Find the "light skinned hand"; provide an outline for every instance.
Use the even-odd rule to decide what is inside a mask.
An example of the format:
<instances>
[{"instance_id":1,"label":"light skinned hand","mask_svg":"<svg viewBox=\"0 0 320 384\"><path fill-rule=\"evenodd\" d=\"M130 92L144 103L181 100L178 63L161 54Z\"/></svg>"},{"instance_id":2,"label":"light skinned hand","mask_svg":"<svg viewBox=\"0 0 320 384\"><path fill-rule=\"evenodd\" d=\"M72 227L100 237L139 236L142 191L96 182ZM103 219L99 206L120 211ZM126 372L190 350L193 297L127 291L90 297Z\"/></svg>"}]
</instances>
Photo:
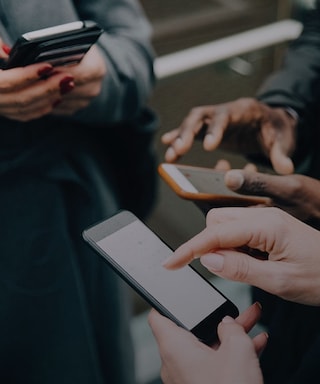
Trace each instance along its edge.
<instances>
[{"instance_id":1,"label":"light skinned hand","mask_svg":"<svg viewBox=\"0 0 320 384\"><path fill-rule=\"evenodd\" d=\"M76 65L63 67L57 67L56 70L64 72L71 75L74 79L74 89L63 97L60 103L56 107L52 113L56 115L71 115L80 110L88 106L92 100L94 98L100 94L103 79L107 72L106 65L100 52L95 44L86 54L80 63Z\"/></svg>"},{"instance_id":2,"label":"light skinned hand","mask_svg":"<svg viewBox=\"0 0 320 384\"><path fill-rule=\"evenodd\" d=\"M206 384L232 384L236 383L251 384L263 383L258 356L264 348L267 342L267 335L263 332L252 339L247 335L247 331L241 323L250 323L252 327L258 320L261 312L257 305L252 305L235 320L229 317L224 318L218 328L218 333L220 345L212 349L201 342L191 333L177 326L170 320L164 317L154 310L149 313L149 322L158 345L162 362L161 375L164 384L192 384L197 383Z\"/></svg>"},{"instance_id":3,"label":"light skinned hand","mask_svg":"<svg viewBox=\"0 0 320 384\"><path fill-rule=\"evenodd\" d=\"M234 169L226 173L225 178L225 184L232 190L247 195L266 196L270 198L270 205L281 208L292 215L310 225L318 229L320 228L320 196L319 192L320 186L320 181L306 176L297 174L280 176L244 170L238 170Z\"/></svg>"},{"instance_id":4,"label":"light skinned hand","mask_svg":"<svg viewBox=\"0 0 320 384\"><path fill-rule=\"evenodd\" d=\"M169 269L177 269L189 263L196 258L200 258L201 263L211 272L226 279L243 282L260 288L281 298L303 304L316 306L320 305L320 233L316 230L278 208L266 207L261 208L253 207L251 208L221 208L213 209L208 213L206 227L203 231L179 247L163 265ZM255 250L268 254L268 260L260 260L249 255ZM249 248L247 252L242 250Z\"/></svg>"},{"instance_id":5,"label":"light skinned hand","mask_svg":"<svg viewBox=\"0 0 320 384\"><path fill-rule=\"evenodd\" d=\"M57 103L61 101L63 92L62 91L67 89L69 92L73 87L73 77L68 73L54 72L52 66L47 63L40 63L24 67L20 67L6 70L0 70L0 115L13 120L24 122L39 118L52 112Z\"/></svg>"},{"instance_id":6,"label":"light skinned hand","mask_svg":"<svg viewBox=\"0 0 320 384\"><path fill-rule=\"evenodd\" d=\"M179 127L162 135L162 143L168 146L165 156L166 162L173 162L190 150L196 137L204 130L203 147L206 151L212 151L219 147L245 155L262 154L270 160L275 171L280 174L293 174L294 168L291 158L295 148L296 120L292 117L282 108L272 108L253 98L242 98L228 103L215 105L201 106L192 109Z\"/></svg>"}]
</instances>

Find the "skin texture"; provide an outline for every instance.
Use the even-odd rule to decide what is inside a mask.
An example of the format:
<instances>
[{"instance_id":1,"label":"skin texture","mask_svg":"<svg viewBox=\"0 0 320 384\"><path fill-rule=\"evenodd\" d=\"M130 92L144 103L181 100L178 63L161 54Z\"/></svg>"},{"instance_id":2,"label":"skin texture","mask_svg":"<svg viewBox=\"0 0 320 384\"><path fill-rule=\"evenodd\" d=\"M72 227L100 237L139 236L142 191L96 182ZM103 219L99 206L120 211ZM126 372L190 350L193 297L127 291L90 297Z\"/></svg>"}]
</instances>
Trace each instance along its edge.
<instances>
[{"instance_id":1,"label":"skin texture","mask_svg":"<svg viewBox=\"0 0 320 384\"><path fill-rule=\"evenodd\" d=\"M254 208L220 208L211 210L208 214L206 228L197 235L179 247L163 266L169 269L177 269L189 263L196 258L200 258L201 262L208 270L217 275L231 280L243 282L260 288L281 298L303 304L316 306L320 305L320 235L318 231L296 219L278 208ZM251 257L257 253L268 257L263 260Z\"/></svg>"},{"instance_id":2,"label":"skin texture","mask_svg":"<svg viewBox=\"0 0 320 384\"><path fill-rule=\"evenodd\" d=\"M166 162L174 162L190 150L195 139L200 133L203 138L203 148L207 151L212 151L219 146L225 149L244 154L261 154L270 159L274 170L280 174L290 174L295 170L291 158L295 148L296 120L281 108L272 108L252 98L241 98L231 102L222 104L197 107L192 109L178 128L168 132L162 136L162 143L168 146L165 156Z\"/></svg>"},{"instance_id":3,"label":"skin texture","mask_svg":"<svg viewBox=\"0 0 320 384\"><path fill-rule=\"evenodd\" d=\"M106 72L105 64L96 46L91 49L80 63L74 66L64 67L57 67L53 69L51 65L47 63L36 64L23 67L6 70L0 70L0 115L10 119L25 122L42 117L49 114L64 115L71 115L81 109L86 107L94 97L98 95L101 89L101 82ZM5 52L3 52L1 57L5 58Z\"/></svg>"},{"instance_id":4,"label":"skin texture","mask_svg":"<svg viewBox=\"0 0 320 384\"><path fill-rule=\"evenodd\" d=\"M149 318L149 323L157 341L162 362L161 375L164 384L176 384L180 383L189 384L199 383L204 384L208 383L225 384L237 383L242 384L258 384L263 382L258 356L264 348L267 342L267 335L263 332L252 339L246 334L258 320L262 311L258 304L254 304L245 311L235 320L229 317L224 318L218 328L220 344L211 348L198 341L194 335L179 327L152 309Z\"/></svg>"},{"instance_id":5,"label":"skin texture","mask_svg":"<svg viewBox=\"0 0 320 384\"><path fill-rule=\"evenodd\" d=\"M316 179L303 175L298 174L286 175L274 175L257 172L257 168L252 164L247 164L242 170L238 169L231 169L230 164L225 160L221 160L216 164L215 169L226 172L224 180L227 187L236 192L241 194L268 197L264 205L269 206L278 207L292 215L317 229L320 229L320 196L318 192L320 188L320 181ZM219 207L213 202L205 202L193 201L206 215L210 209Z\"/></svg>"},{"instance_id":6,"label":"skin texture","mask_svg":"<svg viewBox=\"0 0 320 384\"><path fill-rule=\"evenodd\" d=\"M237 192L249 195L266 196L270 198L270 206L278 207L317 229L320 229L320 196L318 192L320 188L320 181L306 176L297 174L280 176L276 175L272 175L244 170L231 170L226 173L225 178L226 185L231 189Z\"/></svg>"}]
</instances>

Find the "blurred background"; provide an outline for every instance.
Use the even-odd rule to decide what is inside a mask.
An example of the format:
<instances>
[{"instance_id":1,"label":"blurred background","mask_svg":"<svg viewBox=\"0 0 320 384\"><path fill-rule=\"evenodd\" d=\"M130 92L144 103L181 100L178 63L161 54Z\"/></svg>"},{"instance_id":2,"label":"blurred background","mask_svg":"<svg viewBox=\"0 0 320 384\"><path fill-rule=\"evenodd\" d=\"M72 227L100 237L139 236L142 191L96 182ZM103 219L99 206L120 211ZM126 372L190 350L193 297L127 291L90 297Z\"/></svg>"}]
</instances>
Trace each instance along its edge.
<instances>
[{"instance_id":1,"label":"blurred background","mask_svg":"<svg viewBox=\"0 0 320 384\"><path fill-rule=\"evenodd\" d=\"M221 103L245 96L253 96L265 78L281 65L283 55L289 42L300 34L301 28L300 21L304 11L313 5L313 1L264 0L139 0L153 26L154 31L153 43L157 56L155 67L158 81L150 103L160 118L160 127L155 143L159 162L164 160L163 156L166 148L160 143L160 138L163 133L178 126L191 108L195 106ZM147 223L156 233L174 249L195 234L202 230L205 224L205 217L193 203L180 199L163 181L159 179L159 192L157 204ZM158 378L160 363L155 343L148 327L146 318L149 308L136 294L132 293L134 300L134 318L132 324L137 360L137 372L139 384L157 384L162 382ZM233 167L241 167L247 162L240 156L232 156L219 150L212 153L206 153L202 150L201 143L196 143L190 152L181 159L179 163L213 167L218 159L225 158L229 160ZM250 304L249 287L213 278L213 283L241 309Z\"/></svg>"}]
</instances>

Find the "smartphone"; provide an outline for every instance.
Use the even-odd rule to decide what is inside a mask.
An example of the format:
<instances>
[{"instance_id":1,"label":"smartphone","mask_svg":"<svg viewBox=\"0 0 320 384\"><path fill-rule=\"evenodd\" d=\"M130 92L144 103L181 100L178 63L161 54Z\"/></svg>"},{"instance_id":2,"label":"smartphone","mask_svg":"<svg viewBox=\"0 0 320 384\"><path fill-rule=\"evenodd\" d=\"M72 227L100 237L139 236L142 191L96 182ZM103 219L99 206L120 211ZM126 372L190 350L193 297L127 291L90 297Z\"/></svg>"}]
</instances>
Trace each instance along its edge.
<instances>
[{"instance_id":1,"label":"smartphone","mask_svg":"<svg viewBox=\"0 0 320 384\"><path fill-rule=\"evenodd\" d=\"M16 42L10 51L9 58L2 65L3 69L7 69L24 66L41 62L47 62L55 66L61 66L75 64L79 63L85 54L97 40L103 31L94 21L77 21L48 28L37 30L23 34Z\"/></svg>"},{"instance_id":2,"label":"smartphone","mask_svg":"<svg viewBox=\"0 0 320 384\"><path fill-rule=\"evenodd\" d=\"M145 224L132 213L124 210L102 222L87 229L83 233L84 240L139 294L153 307L182 327L190 331L204 343L210 345L215 341L217 336L216 332L217 326L225 315L235 317L239 314L237 307L190 265L175 271L166 270L161 264L173 253L172 249L164 242Z\"/></svg>"},{"instance_id":3,"label":"smartphone","mask_svg":"<svg viewBox=\"0 0 320 384\"><path fill-rule=\"evenodd\" d=\"M214 203L215 206L245 206L261 204L265 204L270 200L266 197L247 195L240 194L230 190L225 184L224 179L225 172L219 171L212 168L196 167L195 166L166 163L163 163L158 166L158 172L167 184L182 198L195 201L209 202Z\"/></svg>"}]
</instances>

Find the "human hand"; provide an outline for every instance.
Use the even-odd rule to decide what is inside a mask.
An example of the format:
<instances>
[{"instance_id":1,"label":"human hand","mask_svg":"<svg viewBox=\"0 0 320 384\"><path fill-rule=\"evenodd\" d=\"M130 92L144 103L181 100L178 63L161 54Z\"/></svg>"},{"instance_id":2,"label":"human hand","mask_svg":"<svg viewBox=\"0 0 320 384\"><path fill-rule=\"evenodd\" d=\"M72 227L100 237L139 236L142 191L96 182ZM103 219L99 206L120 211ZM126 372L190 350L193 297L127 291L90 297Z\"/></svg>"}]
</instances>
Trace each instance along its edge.
<instances>
[{"instance_id":1,"label":"human hand","mask_svg":"<svg viewBox=\"0 0 320 384\"><path fill-rule=\"evenodd\" d=\"M236 281L240 281L260 288L281 298L303 304L316 306L320 305L320 233L316 230L277 208L254 208L220 208L211 210L208 214L206 228L196 236L179 247L166 262L164 266L169 269L177 269L189 263L196 258L200 258L201 263L211 272L221 277ZM268 254L268 260L259 260L249 255L250 251L243 251L244 247L249 250L259 251Z\"/></svg>"},{"instance_id":2,"label":"human hand","mask_svg":"<svg viewBox=\"0 0 320 384\"><path fill-rule=\"evenodd\" d=\"M320 188L320 181L306 176L297 174L280 176L261 173L244 170L231 170L225 174L225 183L231 190L248 195L265 196L270 198L269 204L280 208L284 210L297 218L314 227L320 230L320 196L318 192Z\"/></svg>"},{"instance_id":3,"label":"human hand","mask_svg":"<svg viewBox=\"0 0 320 384\"><path fill-rule=\"evenodd\" d=\"M62 95L73 89L73 78L70 74L66 73L55 72L50 64L46 63L40 63L27 66L5 70L0 70L0 115L13 120L24 122L39 118L52 112L55 106L61 101Z\"/></svg>"},{"instance_id":4,"label":"human hand","mask_svg":"<svg viewBox=\"0 0 320 384\"><path fill-rule=\"evenodd\" d=\"M174 162L191 148L194 140L201 130L205 129L203 143L204 150L213 151L221 144L222 148L246 155L261 154L269 158L276 172L283 174L291 174L294 169L293 163L290 157L293 153L295 148L295 134L296 122L283 108L272 108L252 98L241 98L232 102L217 105L194 107L178 128L166 133L162 137L162 142L169 147L165 154L165 161Z\"/></svg>"},{"instance_id":5,"label":"human hand","mask_svg":"<svg viewBox=\"0 0 320 384\"><path fill-rule=\"evenodd\" d=\"M155 311L151 311L149 317L149 323L157 341L162 362L161 375L164 384L176 384L180 383L189 384L199 383L204 384L231 384L235 383L252 384L263 383L258 356L267 343L267 336L264 332L251 339L246 333L249 329L244 324L253 326L260 316L260 308L256 305L252 305L235 320L227 316L220 324L218 330L220 345L215 348L211 348L198 341L194 335L178 326Z\"/></svg>"},{"instance_id":6,"label":"human hand","mask_svg":"<svg viewBox=\"0 0 320 384\"><path fill-rule=\"evenodd\" d=\"M80 110L88 106L92 99L100 93L103 79L106 74L106 66L102 56L96 46L93 46L85 55L79 64L71 66L61 67L56 68L57 71L65 72L73 76L75 86L73 91L63 96L60 103L56 107L52 113L56 115L71 115Z\"/></svg>"}]
</instances>

